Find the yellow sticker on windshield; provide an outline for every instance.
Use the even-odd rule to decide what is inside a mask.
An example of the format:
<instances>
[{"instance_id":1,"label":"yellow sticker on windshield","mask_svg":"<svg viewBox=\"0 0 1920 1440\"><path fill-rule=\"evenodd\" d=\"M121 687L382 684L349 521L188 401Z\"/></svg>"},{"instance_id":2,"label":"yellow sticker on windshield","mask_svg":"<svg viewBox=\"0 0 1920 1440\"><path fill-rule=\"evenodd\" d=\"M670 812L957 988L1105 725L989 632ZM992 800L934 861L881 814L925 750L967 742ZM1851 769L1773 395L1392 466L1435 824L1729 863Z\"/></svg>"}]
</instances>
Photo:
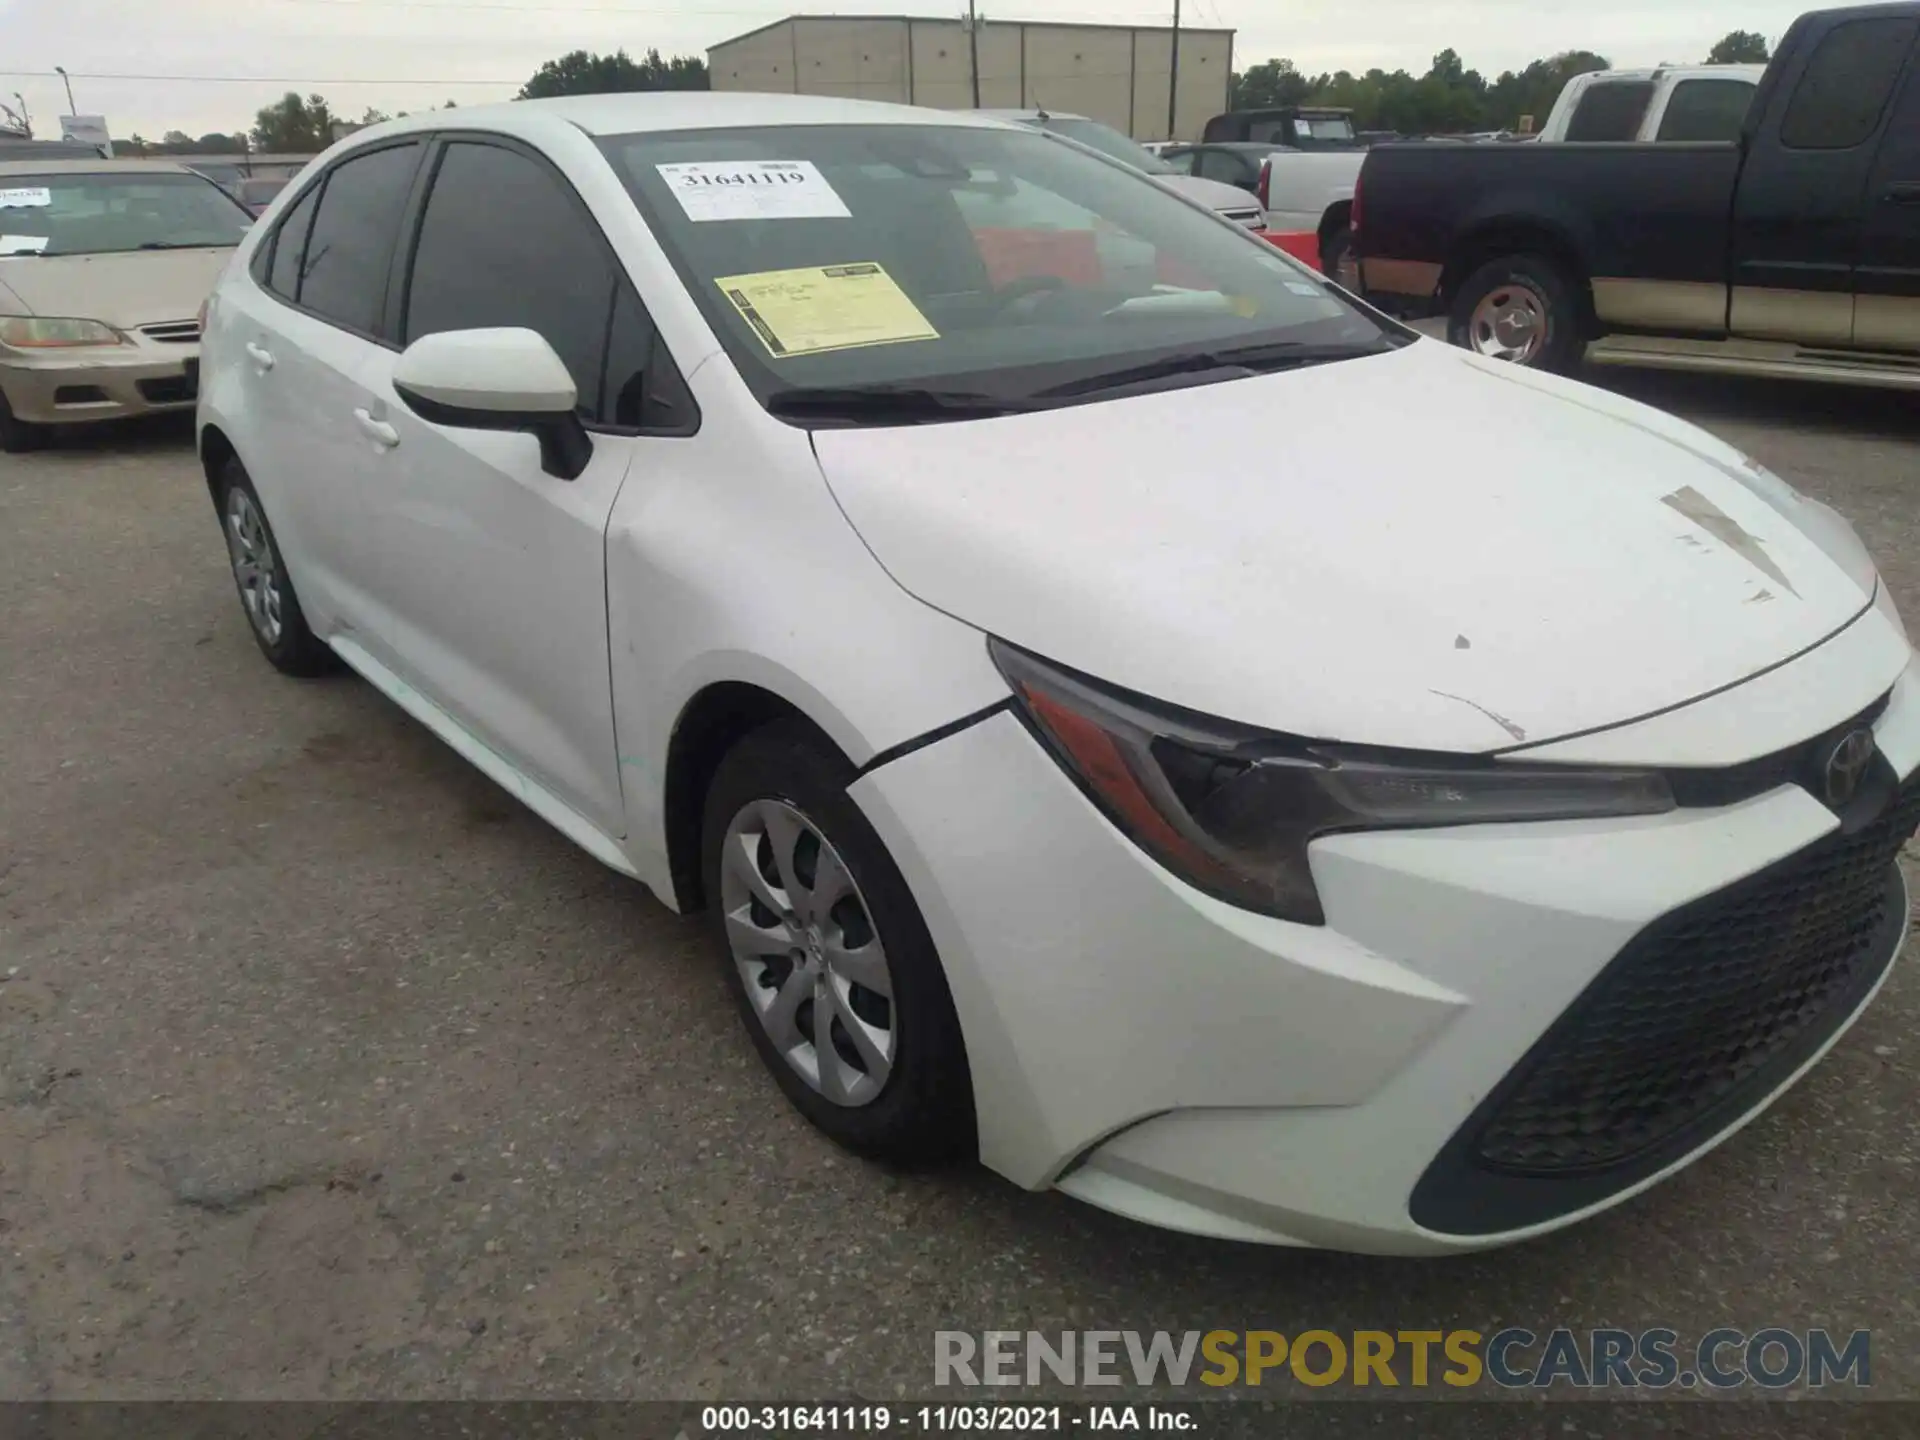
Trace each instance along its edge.
<instances>
[{"instance_id":1,"label":"yellow sticker on windshield","mask_svg":"<svg viewBox=\"0 0 1920 1440\"><path fill-rule=\"evenodd\" d=\"M775 358L861 347L940 338L937 332L879 263L858 263L834 266L801 268L717 278L718 285Z\"/></svg>"}]
</instances>

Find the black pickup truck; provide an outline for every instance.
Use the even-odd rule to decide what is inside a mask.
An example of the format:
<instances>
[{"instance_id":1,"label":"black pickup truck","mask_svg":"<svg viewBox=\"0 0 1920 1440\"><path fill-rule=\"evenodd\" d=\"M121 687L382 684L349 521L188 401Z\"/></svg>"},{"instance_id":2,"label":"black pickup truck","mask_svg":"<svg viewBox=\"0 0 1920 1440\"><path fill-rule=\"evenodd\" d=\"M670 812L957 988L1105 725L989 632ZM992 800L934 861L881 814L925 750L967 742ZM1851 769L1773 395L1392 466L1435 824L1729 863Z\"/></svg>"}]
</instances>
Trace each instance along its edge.
<instances>
[{"instance_id":1,"label":"black pickup truck","mask_svg":"<svg viewBox=\"0 0 1920 1440\"><path fill-rule=\"evenodd\" d=\"M1453 343L1517 363L1562 370L1580 361L1743 372L1920 389L1920 2L1811 12L1794 22L1756 93L1739 140L1728 143L1377 146L1364 162L1353 212L1362 288L1376 303L1404 314L1445 314Z\"/></svg>"}]
</instances>

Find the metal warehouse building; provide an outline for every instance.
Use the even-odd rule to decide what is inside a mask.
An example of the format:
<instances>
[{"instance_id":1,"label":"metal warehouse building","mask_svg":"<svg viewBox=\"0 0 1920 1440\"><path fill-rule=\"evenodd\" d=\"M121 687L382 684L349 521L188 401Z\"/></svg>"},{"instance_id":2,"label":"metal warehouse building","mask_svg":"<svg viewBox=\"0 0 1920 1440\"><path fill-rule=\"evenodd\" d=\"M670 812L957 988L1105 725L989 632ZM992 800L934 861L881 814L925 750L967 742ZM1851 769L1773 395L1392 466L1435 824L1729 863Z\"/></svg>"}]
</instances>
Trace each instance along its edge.
<instances>
[{"instance_id":1,"label":"metal warehouse building","mask_svg":"<svg viewBox=\"0 0 1920 1440\"><path fill-rule=\"evenodd\" d=\"M1197 139L1206 119L1227 109L1234 31L1180 28L1178 39L1178 90L1171 135L1168 102L1173 98L1174 36L1170 27L981 20L972 36L965 21L950 18L793 16L721 43L709 49L710 85L720 91L777 91L870 99L957 109L976 105L973 51L978 53L977 104L986 108L1043 108L1093 117L1139 139Z\"/></svg>"}]
</instances>

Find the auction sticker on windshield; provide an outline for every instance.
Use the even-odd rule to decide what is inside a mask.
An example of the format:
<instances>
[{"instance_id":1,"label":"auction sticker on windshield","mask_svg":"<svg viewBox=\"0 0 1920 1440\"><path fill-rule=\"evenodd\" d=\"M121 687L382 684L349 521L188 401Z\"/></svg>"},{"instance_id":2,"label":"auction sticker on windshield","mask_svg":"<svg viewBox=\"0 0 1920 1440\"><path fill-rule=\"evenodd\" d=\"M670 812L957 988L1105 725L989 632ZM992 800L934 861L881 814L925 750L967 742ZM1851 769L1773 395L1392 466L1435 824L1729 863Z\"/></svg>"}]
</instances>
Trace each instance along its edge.
<instances>
[{"instance_id":1,"label":"auction sticker on windshield","mask_svg":"<svg viewBox=\"0 0 1920 1440\"><path fill-rule=\"evenodd\" d=\"M851 218L845 203L813 163L801 160L667 163L655 166L691 222L752 219Z\"/></svg>"},{"instance_id":2,"label":"auction sticker on windshield","mask_svg":"<svg viewBox=\"0 0 1920 1440\"><path fill-rule=\"evenodd\" d=\"M860 263L835 266L802 268L717 278L718 286L775 357L940 338L937 332L879 263Z\"/></svg>"},{"instance_id":3,"label":"auction sticker on windshield","mask_svg":"<svg viewBox=\"0 0 1920 1440\"><path fill-rule=\"evenodd\" d=\"M46 187L17 187L13 188L0 188L0 208L27 208L48 207L52 204L51 189Z\"/></svg>"}]
</instances>

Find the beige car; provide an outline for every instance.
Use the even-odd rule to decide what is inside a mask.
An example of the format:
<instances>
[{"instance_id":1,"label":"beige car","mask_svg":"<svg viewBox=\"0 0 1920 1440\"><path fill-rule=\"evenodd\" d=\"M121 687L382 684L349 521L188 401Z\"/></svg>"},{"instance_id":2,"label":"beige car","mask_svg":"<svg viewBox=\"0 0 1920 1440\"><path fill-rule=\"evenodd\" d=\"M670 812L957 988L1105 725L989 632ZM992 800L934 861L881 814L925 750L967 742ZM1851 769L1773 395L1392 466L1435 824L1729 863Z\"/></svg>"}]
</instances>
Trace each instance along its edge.
<instances>
[{"instance_id":1,"label":"beige car","mask_svg":"<svg viewBox=\"0 0 1920 1440\"><path fill-rule=\"evenodd\" d=\"M0 162L0 451L17 452L42 444L51 425L104 421L163 410L191 410L198 390L199 309L253 217L214 183L177 165L161 162L82 160Z\"/></svg>"}]
</instances>

